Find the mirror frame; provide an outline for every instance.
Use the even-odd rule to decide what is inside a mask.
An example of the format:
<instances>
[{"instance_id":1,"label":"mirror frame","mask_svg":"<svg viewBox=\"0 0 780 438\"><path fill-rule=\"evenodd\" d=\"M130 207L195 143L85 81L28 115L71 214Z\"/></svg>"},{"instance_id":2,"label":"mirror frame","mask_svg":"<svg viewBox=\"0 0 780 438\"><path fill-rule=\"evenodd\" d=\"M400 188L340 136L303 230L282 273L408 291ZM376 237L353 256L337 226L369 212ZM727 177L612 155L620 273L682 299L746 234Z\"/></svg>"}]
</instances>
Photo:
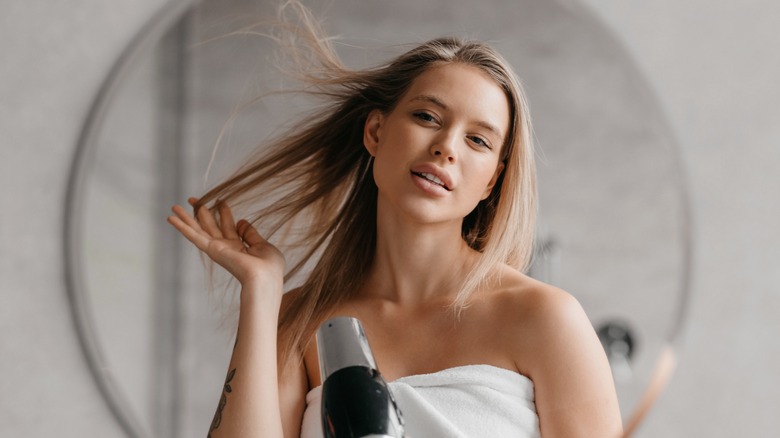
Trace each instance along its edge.
<instances>
[{"instance_id":1,"label":"mirror frame","mask_svg":"<svg viewBox=\"0 0 780 438\"><path fill-rule=\"evenodd\" d=\"M196 4L198 0L174 0L166 3L140 28L121 52L98 89L81 129L70 168L66 189L63 222L63 243L66 289L71 314L81 349L93 378L104 401L126 436L133 438L142 438L151 436L130 407L122 390L113 377L97 336L93 314L85 290L81 224L84 210L86 177L93 164L99 132L106 114L135 60L147 54L168 30L173 25L184 16L189 9Z\"/></svg>"}]
</instances>

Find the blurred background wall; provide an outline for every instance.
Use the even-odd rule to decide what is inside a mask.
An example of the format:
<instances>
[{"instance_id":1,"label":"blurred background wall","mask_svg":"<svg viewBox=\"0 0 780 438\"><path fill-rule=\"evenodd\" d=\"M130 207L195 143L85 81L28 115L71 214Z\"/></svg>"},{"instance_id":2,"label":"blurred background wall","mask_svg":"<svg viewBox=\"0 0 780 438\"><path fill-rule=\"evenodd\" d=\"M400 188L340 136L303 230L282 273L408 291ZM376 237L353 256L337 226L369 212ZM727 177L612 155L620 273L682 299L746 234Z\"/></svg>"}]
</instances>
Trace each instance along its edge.
<instances>
[{"instance_id":1,"label":"blurred background wall","mask_svg":"<svg viewBox=\"0 0 780 438\"><path fill-rule=\"evenodd\" d=\"M774 338L780 331L780 321L774 316L780 307L780 271L772 266L780 260L780 124L776 123L780 108L780 57L776 48L780 5L767 1L626 2L614 0L582 0L622 43L655 91L680 144L691 190L695 236L693 296L681 350L680 366L670 385L638 434L643 437L742 436L767 437L780 428L780 420L775 413L780 401L780 348ZM121 50L140 27L166 2L159 0L114 1L74 0L64 4L34 0L4 3L0 12L0 183L0 331L0 433L4 436L123 436L89 374L74 331L63 283L62 243L64 188L81 126L98 86Z\"/></svg>"},{"instance_id":2,"label":"blurred background wall","mask_svg":"<svg viewBox=\"0 0 780 438\"><path fill-rule=\"evenodd\" d=\"M776 316L780 307L780 216L780 95L780 55L778 51L780 6L769 2L685 1L628 2L585 0L588 5L619 36L655 88L681 144L692 193L696 237L693 300L678 373L644 429L649 437L745 436L766 437L776 435L780 421L774 409L780 402L780 344L777 339L780 323Z\"/></svg>"}]
</instances>

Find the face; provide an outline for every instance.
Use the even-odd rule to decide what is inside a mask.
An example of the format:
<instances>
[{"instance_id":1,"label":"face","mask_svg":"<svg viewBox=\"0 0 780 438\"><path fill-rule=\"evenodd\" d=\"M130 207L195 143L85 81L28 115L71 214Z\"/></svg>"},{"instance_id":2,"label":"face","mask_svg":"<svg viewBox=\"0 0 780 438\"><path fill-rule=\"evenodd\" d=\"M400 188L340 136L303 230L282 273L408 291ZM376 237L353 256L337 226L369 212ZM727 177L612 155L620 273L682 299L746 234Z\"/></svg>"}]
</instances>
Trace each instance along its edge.
<instances>
[{"instance_id":1,"label":"face","mask_svg":"<svg viewBox=\"0 0 780 438\"><path fill-rule=\"evenodd\" d=\"M475 67L463 64L451 63L430 68L418 76L390 113L372 112L368 118L364 133L364 145L375 158L374 177L379 193L378 203L380 210L387 207L419 222L452 222L460 226L462 219L489 195L503 167L499 160L503 143L509 128L509 105L503 90L485 73Z\"/></svg>"}]
</instances>

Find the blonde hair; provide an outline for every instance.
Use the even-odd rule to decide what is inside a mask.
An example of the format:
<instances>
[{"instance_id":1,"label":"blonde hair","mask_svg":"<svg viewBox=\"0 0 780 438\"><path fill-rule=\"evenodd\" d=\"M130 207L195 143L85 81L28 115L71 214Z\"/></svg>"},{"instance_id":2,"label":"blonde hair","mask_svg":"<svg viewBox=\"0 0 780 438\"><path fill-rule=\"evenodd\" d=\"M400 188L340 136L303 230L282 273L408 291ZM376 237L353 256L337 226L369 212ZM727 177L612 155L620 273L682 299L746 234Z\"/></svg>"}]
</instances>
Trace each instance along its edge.
<instances>
[{"instance_id":1,"label":"blonde hair","mask_svg":"<svg viewBox=\"0 0 780 438\"><path fill-rule=\"evenodd\" d=\"M279 325L279 356L283 367L300 354L318 326L340 302L358 291L373 262L376 242L376 207L377 189L372 176L372 158L363 145L363 130L368 115L373 109L389 113L418 76L432 66L444 63L461 63L476 67L489 75L505 92L510 108L510 128L502 148L501 159L505 166L491 194L463 219L462 236L468 245L482 254L457 294L453 307L459 311L465 307L471 294L487 279L494 268L503 263L522 271L527 267L532 252L536 209L536 184L530 119L521 85L506 61L488 45L449 37L434 39L412 49L383 65L365 70L350 70L344 66L311 13L297 1L289 1L280 9L279 32L274 36L293 62L291 74L306 85L305 92L324 98L329 104L317 110L311 117L265 147L263 155L243 166L236 174L207 192L195 207L226 202L231 205L250 205L277 195L271 204L251 212L249 220L262 225L268 238L281 231L284 237L297 236L291 246L302 249L302 256L293 263L286 280L297 273L309 262L316 262L293 300L281 311Z\"/></svg>"}]
</instances>

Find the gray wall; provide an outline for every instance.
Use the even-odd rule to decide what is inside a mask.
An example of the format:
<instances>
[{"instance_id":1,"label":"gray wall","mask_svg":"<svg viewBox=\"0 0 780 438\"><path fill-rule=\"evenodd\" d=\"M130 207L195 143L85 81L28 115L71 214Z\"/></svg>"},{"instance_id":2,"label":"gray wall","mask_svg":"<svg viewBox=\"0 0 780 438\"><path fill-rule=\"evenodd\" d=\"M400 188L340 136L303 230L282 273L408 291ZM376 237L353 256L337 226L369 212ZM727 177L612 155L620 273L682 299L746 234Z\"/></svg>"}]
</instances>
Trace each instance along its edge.
<instances>
[{"instance_id":1,"label":"gray wall","mask_svg":"<svg viewBox=\"0 0 780 438\"><path fill-rule=\"evenodd\" d=\"M775 411L780 402L780 348L773 344L772 334L780 332L780 322L774 317L780 296L772 291L780 276L771 266L780 259L780 203L776 192L780 185L780 149L777 145L780 133L775 115L780 103L780 88L771 81L780 75L780 59L773 44L780 35L774 26L780 6L765 0L739 3L691 1L680 4L666 0L644 4L614 0L584 0L627 47L656 91L680 142L693 194L696 265L692 308L682 346L679 371L640 433L643 437L738 436L768 436L780 427ZM88 373L72 324L64 290L61 239L64 184L81 124L97 87L118 53L137 30L165 1L161 0L114 1L72 0L66 5L34 0L4 3L0 17L0 131L3 140L0 149L0 201L5 210L0 216L0 434L7 436L121 436L119 431Z\"/></svg>"},{"instance_id":2,"label":"gray wall","mask_svg":"<svg viewBox=\"0 0 780 438\"><path fill-rule=\"evenodd\" d=\"M44 437L53 436L120 436L120 430L102 400L88 372L69 313L65 291L61 240L64 193L68 170L81 125L96 90L118 53L142 24L163 4L163 0L141 0L110 2L73 0L66 2L33 1L2 2L0 17L0 132L2 136L0 151L0 204L8 207L0 220L0 406L0 434L6 436Z\"/></svg>"},{"instance_id":3,"label":"gray wall","mask_svg":"<svg viewBox=\"0 0 780 438\"><path fill-rule=\"evenodd\" d=\"M656 90L681 144L692 190L696 231L694 297L678 373L645 428L647 436L680 437L775 436L780 427L777 409L780 403L780 348L779 342L780 270L776 266L780 258L780 125L777 121L780 110L780 56L778 52L780 4L768 1L682 1L627 2L616 0L589 0L585 1L623 41Z\"/></svg>"}]
</instances>

